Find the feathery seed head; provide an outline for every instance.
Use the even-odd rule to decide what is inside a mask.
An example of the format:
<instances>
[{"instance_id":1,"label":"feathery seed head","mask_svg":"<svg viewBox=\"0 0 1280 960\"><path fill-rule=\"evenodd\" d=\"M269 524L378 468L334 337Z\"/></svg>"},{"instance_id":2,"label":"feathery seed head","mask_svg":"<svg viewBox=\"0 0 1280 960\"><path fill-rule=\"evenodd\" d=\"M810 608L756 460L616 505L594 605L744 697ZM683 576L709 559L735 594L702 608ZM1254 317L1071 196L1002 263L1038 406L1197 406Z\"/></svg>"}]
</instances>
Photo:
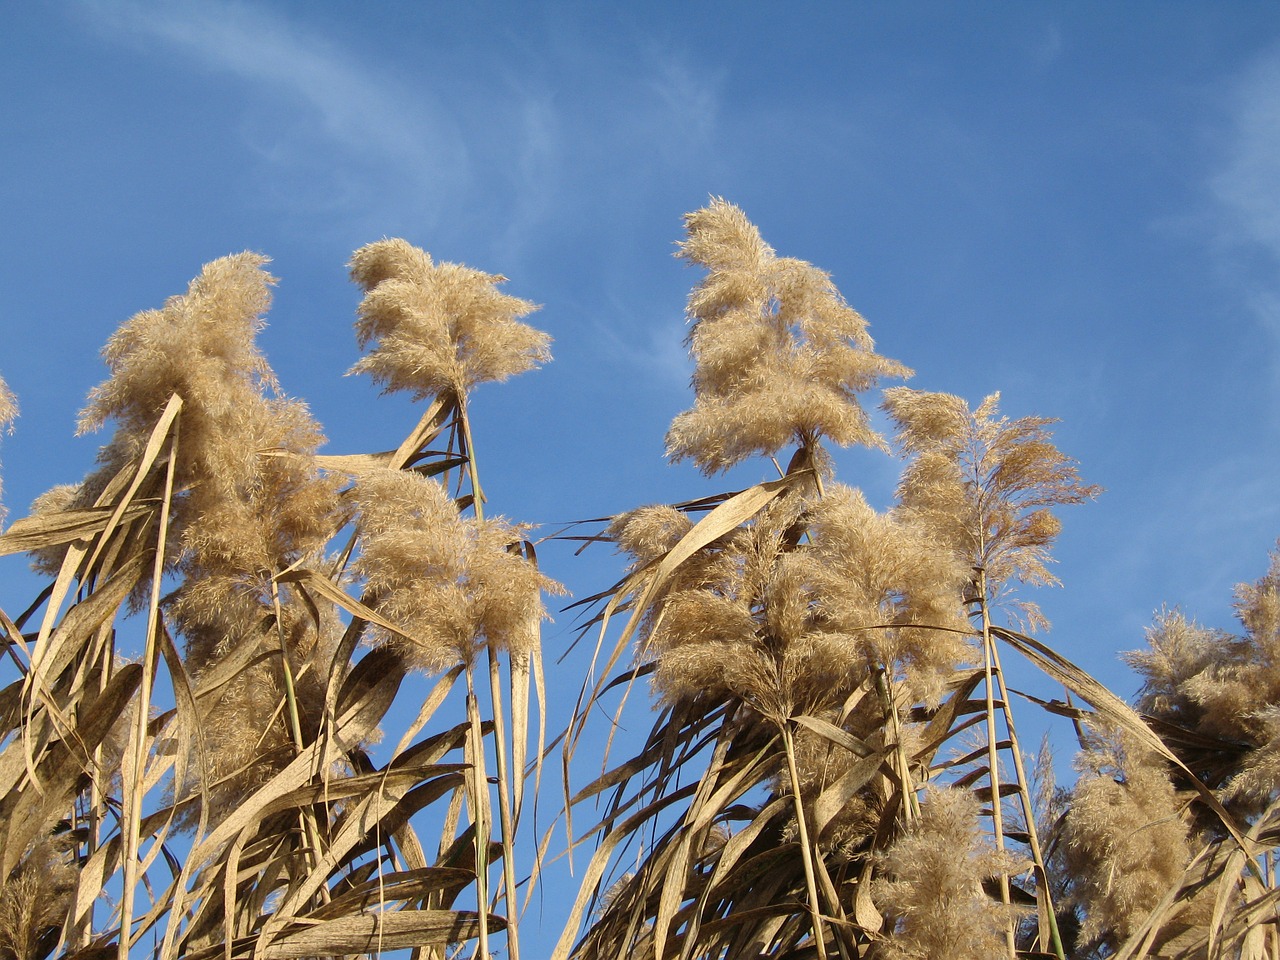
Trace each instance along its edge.
<instances>
[{"instance_id":1,"label":"feathery seed head","mask_svg":"<svg viewBox=\"0 0 1280 960\"><path fill-rule=\"evenodd\" d=\"M71 905L71 897L76 887L77 870L67 852L68 841L55 837L45 837L38 840L26 851L14 872L0 883L0 960L34 960L46 954L40 948L43 940L62 926Z\"/></svg>"},{"instance_id":2,"label":"feathery seed head","mask_svg":"<svg viewBox=\"0 0 1280 960\"><path fill-rule=\"evenodd\" d=\"M380 470L362 477L354 492L360 510L361 552L353 571L366 579L367 590L376 598L376 610L392 622L403 626L403 635L376 628L372 634L376 642L400 650L412 667L435 672L459 662L469 662L486 643L518 655L530 653L538 641L538 625L545 615L540 592L558 592L560 588L510 547L523 538L524 531L497 518L479 522L459 515L455 504L438 482L410 471Z\"/></svg>"},{"instance_id":3,"label":"feathery seed head","mask_svg":"<svg viewBox=\"0 0 1280 960\"><path fill-rule=\"evenodd\" d=\"M1099 734L1076 762L1083 774L1075 787L1064 824L1062 844L1070 873L1075 879L1075 898L1086 910L1082 937L1111 944L1122 942L1137 929L1171 886L1178 883L1191 853L1182 804L1173 789L1165 762L1121 731Z\"/></svg>"},{"instance_id":4,"label":"feathery seed head","mask_svg":"<svg viewBox=\"0 0 1280 960\"><path fill-rule=\"evenodd\" d=\"M373 347L348 372L369 374L389 392L409 390L416 400L432 396L459 396L481 382L501 381L550 360L550 336L518 321L538 307L529 302L501 293L497 288L506 278L450 263L435 264L427 254L402 240L383 240L357 250L351 261L351 277L366 290L355 327L360 347Z\"/></svg>"},{"instance_id":5,"label":"feathery seed head","mask_svg":"<svg viewBox=\"0 0 1280 960\"><path fill-rule=\"evenodd\" d=\"M988 396L975 412L959 397L898 387L886 390L884 408L897 426L896 441L904 455L914 457L904 471L898 490L900 513L928 527L969 566L984 571L992 596L1014 580L1035 585L1057 583L1046 567L1060 524L1050 508L1096 498L1102 488L1081 482L1076 462L1063 454L1051 443L1050 420L1031 416L1012 421L998 415L999 393ZM1020 604L1029 621L1044 622L1032 604Z\"/></svg>"},{"instance_id":6,"label":"feathery seed head","mask_svg":"<svg viewBox=\"0 0 1280 960\"><path fill-rule=\"evenodd\" d=\"M982 881L1003 872L1017 872L1019 863L984 843L976 799L966 790L929 788L921 805L921 818L891 844L881 859L882 878L873 882L873 894L893 921L885 943L886 955L897 960L931 960L944 957L960 960L987 960L1005 953L1003 932L1006 923L1005 908L983 892Z\"/></svg>"},{"instance_id":7,"label":"feathery seed head","mask_svg":"<svg viewBox=\"0 0 1280 960\"><path fill-rule=\"evenodd\" d=\"M103 352L112 375L92 392L81 418L81 430L96 429L112 419L117 426L113 438L99 453L100 468L84 482L67 507L91 507L116 474L134 463L149 439L161 411L175 393L184 401L180 414L168 562L195 579L206 575L266 583L271 573L320 548L332 533L338 511L337 480L321 475L313 456L324 439L304 404L281 396L277 380L255 342L274 280L264 269L267 257L244 252L208 263L182 296L171 297L161 309L137 313L110 338Z\"/></svg>"},{"instance_id":8,"label":"feathery seed head","mask_svg":"<svg viewBox=\"0 0 1280 960\"><path fill-rule=\"evenodd\" d=\"M112 376L92 391L79 423L81 433L99 428L113 418L123 430L147 435L171 394L178 393L188 405L184 433L190 434L193 418L226 416L246 395L257 394L262 386L275 389L276 381L254 341L263 324L261 317L270 304L269 288L276 280L265 272L266 256L246 252L210 262L190 285L187 294L170 298L162 309L140 312L124 324L108 341L103 353Z\"/></svg>"},{"instance_id":9,"label":"feathery seed head","mask_svg":"<svg viewBox=\"0 0 1280 960\"><path fill-rule=\"evenodd\" d=\"M1124 658L1145 679L1137 706L1147 714L1203 734L1240 745L1245 753L1234 769L1215 776L1224 778L1225 795L1241 808L1260 813L1280 794L1280 552L1273 554L1268 572L1256 582L1236 587L1236 613L1244 628L1242 636L1203 627L1176 611L1161 613L1147 633L1147 649L1127 653Z\"/></svg>"},{"instance_id":10,"label":"feathery seed head","mask_svg":"<svg viewBox=\"0 0 1280 960\"><path fill-rule=\"evenodd\" d=\"M777 257L740 209L717 197L705 208L685 216L687 236L677 255L710 271L689 298L688 313L694 324L688 340L695 363L695 407L675 417L667 436L667 453L672 460L692 459L705 474L720 472L754 454L771 455L791 441L807 447L824 437L844 447L854 443L883 447L883 441L873 430L855 395L887 376L909 376L908 368L875 354L864 319L846 304L826 274L804 261Z\"/></svg>"}]
</instances>

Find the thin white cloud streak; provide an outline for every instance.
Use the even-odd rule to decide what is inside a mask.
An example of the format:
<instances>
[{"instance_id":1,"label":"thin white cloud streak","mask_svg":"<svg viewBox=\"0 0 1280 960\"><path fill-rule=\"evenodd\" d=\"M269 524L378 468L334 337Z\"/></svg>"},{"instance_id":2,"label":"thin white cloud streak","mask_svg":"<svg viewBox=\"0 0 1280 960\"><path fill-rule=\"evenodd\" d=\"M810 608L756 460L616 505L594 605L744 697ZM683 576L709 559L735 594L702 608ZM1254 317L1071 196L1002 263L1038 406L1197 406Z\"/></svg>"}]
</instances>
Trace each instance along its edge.
<instances>
[{"instance_id":1,"label":"thin white cloud streak","mask_svg":"<svg viewBox=\"0 0 1280 960\"><path fill-rule=\"evenodd\" d=\"M1226 162L1210 184L1214 194L1230 214L1244 237L1261 245L1280 259L1280 47L1255 63L1248 71L1237 89L1232 111L1231 131Z\"/></svg>"},{"instance_id":2,"label":"thin white cloud streak","mask_svg":"<svg viewBox=\"0 0 1280 960\"><path fill-rule=\"evenodd\" d=\"M642 215L650 198L692 174L714 191L724 162L716 141L722 117L724 75L703 69L686 54L642 43L639 51L614 38L603 48L582 41L541 44L535 51L515 49L477 66L474 76L449 78L448 99L436 93L444 79L433 75L430 57L416 64L369 62L338 36L322 33L304 21L305 7L273 7L234 0L72 0L74 10L104 37L148 53L170 54L188 71L214 71L241 83L247 89L228 113L264 174L251 188L266 194L267 203L313 229L317 223L339 231L408 232L428 238L440 226L486 238L501 272L517 274L528 256L546 251L548 240L583 218L623 223Z\"/></svg>"},{"instance_id":3,"label":"thin white cloud streak","mask_svg":"<svg viewBox=\"0 0 1280 960\"><path fill-rule=\"evenodd\" d=\"M1225 226L1223 238L1230 247L1262 251L1265 260L1261 270L1241 269L1240 295L1245 306L1254 314L1273 343L1272 374L1280 395L1280 283L1273 279L1280 267L1280 45L1251 64L1238 80L1231 98L1223 163L1210 181L1209 188L1221 211Z\"/></svg>"},{"instance_id":4,"label":"thin white cloud streak","mask_svg":"<svg viewBox=\"0 0 1280 960\"><path fill-rule=\"evenodd\" d=\"M249 83L265 98L282 98L291 105L301 103L316 123L299 123L296 118L257 136L251 145L265 163L284 166L314 162L306 155L317 136L342 153L347 164L393 168L402 191L435 208L467 185L468 158L464 140L455 122L428 97L413 95L350 57L336 45L263 8L235 2L155 3L138 0L80 0L77 6L103 35L153 50L158 46Z\"/></svg>"}]
</instances>

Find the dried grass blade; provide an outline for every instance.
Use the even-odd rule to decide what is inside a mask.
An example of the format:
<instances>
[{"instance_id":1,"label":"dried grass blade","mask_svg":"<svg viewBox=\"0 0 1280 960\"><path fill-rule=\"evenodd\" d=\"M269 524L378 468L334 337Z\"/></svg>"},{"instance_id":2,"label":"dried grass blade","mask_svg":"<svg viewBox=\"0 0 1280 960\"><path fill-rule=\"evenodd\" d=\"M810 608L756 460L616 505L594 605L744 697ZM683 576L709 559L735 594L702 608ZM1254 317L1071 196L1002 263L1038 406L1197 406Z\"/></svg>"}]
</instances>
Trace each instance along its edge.
<instances>
[{"instance_id":1,"label":"dried grass blade","mask_svg":"<svg viewBox=\"0 0 1280 960\"><path fill-rule=\"evenodd\" d=\"M104 531L116 513L115 508L103 507L86 508L60 511L45 515L30 516L14 521L0 538L0 556L43 549L75 541L87 541ZM152 514L158 505L156 499L141 499L130 504L121 515L120 522L127 524Z\"/></svg>"},{"instance_id":2,"label":"dried grass blade","mask_svg":"<svg viewBox=\"0 0 1280 960\"><path fill-rule=\"evenodd\" d=\"M283 935L258 954L265 960L288 960L305 957L380 953L428 944L441 945L474 939L485 925L494 930L502 930L505 925L499 916L482 917L470 911L422 910L402 910L330 920Z\"/></svg>"},{"instance_id":3,"label":"dried grass blade","mask_svg":"<svg viewBox=\"0 0 1280 960\"><path fill-rule=\"evenodd\" d=\"M79 722L67 737L54 743L44 757L39 769L44 789L38 792L31 783L16 796L11 791L5 798L3 855L0 859L0 876L9 877L31 842L70 809L77 781L93 767L92 754L127 708L142 680L142 668L137 664L126 664L115 672L101 694L81 708ZM9 797L15 798L10 807Z\"/></svg>"},{"instance_id":4,"label":"dried grass blade","mask_svg":"<svg viewBox=\"0 0 1280 960\"><path fill-rule=\"evenodd\" d=\"M1049 675L1085 700L1110 722L1132 734L1141 743L1177 767L1188 779L1203 801L1215 814L1246 854L1253 855L1255 845L1248 841L1231 815L1212 793L1144 722L1140 716L1122 700L1086 672L1042 643L1017 632L992 626L992 633L1016 649Z\"/></svg>"}]
</instances>

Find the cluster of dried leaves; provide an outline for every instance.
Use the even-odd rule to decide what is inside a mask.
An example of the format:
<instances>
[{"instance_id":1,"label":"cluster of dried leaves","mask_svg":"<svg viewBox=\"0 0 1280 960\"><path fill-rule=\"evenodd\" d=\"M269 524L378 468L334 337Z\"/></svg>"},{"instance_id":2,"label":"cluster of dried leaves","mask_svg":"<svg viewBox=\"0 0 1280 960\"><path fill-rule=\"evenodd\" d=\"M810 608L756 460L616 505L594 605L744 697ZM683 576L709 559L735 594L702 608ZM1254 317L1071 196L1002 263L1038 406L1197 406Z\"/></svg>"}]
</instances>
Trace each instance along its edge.
<instances>
[{"instance_id":1,"label":"cluster of dried leaves","mask_svg":"<svg viewBox=\"0 0 1280 960\"><path fill-rule=\"evenodd\" d=\"M1048 419L1000 417L994 395L974 409L958 397L894 387L883 394L894 437L878 437L858 398L881 380L911 373L875 352L864 321L812 264L778 257L738 208L717 199L688 217L680 256L708 271L689 300L695 403L670 426L668 453L713 474L751 457L790 456L777 478L743 490L620 513L587 539L610 539L631 558L621 582L582 603L598 658L562 740L569 848L594 845L554 958L746 958L1279 957L1273 848L1280 834L1280 564L1237 596L1244 634L1234 638L1168 613L1132 660L1146 682L1135 710L1019 626L1044 622L1021 589L1047 583L1059 508L1097 495L1053 443ZM357 250L359 372L426 405L417 426L395 451L327 457L306 405L283 395L256 343L273 284L262 257L247 253L210 263L185 294L127 321L105 348L110 377L90 394L81 429L114 429L82 483L53 489L0 537L0 553L27 555L50 584L18 617L0 616L14 677L0 697L0 957L290 958L413 950L416 957L520 952L521 886L536 890L550 833L529 862L517 863L528 777L537 782L547 748L530 712L545 702L540 640L545 596L561 589L538 571L528 527L486 515L468 407L469 391L548 361L549 337L521 322L535 306L498 290L504 278L433 259L400 239ZM1044 706L1078 723L1081 778L1069 792L1028 776L1001 667L1000 650L1014 649L1072 695ZM657 718L641 749L573 794L568 773L595 708L638 682L651 686ZM893 448L906 459L894 506L882 512L833 477L828 444ZM436 678L428 696L412 697L401 681L412 672ZM16 416L15 399L0 381L0 428Z\"/></svg>"}]
</instances>

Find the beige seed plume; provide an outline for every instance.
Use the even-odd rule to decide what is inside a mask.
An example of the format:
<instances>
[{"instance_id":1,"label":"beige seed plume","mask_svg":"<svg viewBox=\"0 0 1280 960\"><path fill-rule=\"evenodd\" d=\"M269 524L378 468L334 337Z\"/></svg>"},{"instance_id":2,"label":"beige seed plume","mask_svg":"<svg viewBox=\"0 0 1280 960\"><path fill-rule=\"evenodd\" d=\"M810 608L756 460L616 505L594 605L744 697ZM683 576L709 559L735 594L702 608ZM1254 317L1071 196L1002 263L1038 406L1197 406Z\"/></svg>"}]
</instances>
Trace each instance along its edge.
<instances>
[{"instance_id":1,"label":"beige seed plume","mask_svg":"<svg viewBox=\"0 0 1280 960\"><path fill-rule=\"evenodd\" d=\"M1177 886L1191 854L1187 824L1182 817L1185 805L1174 792L1166 762L1122 732L1108 731L1095 736L1089 748L1076 761L1083 774L1075 787L1063 829L1062 844L1068 869L1074 880L1075 898L1086 910L1082 938L1114 945L1127 939L1144 921L1169 888Z\"/></svg>"},{"instance_id":2,"label":"beige seed plume","mask_svg":"<svg viewBox=\"0 0 1280 960\"><path fill-rule=\"evenodd\" d=\"M69 506L88 506L116 472L132 463L149 438L155 422L172 395L182 398L173 516L173 557L190 579L255 580L263 601L268 574L318 550L331 534L338 506L336 481L322 476L313 457L324 438L304 403L281 396L277 380L256 343L275 279L266 272L267 257L245 252L207 263L184 295L170 298L161 309L138 312L111 337L103 351L111 376L91 392L79 424L82 432L115 422L115 435L99 454L101 468L83 483ZM221 596L210 600L205 612L184 589L174 612L201 624L216 618Z\"/></svg>"},{"instance_id":3,"label":"beige seed plume","mask_svg":"<svg viewBox=\"0 0 1280 960\"><path fill-rule=\"evenodd\" d=\"M360 510L361 554L354 566L383 616L402 627L403 634L380 629L372 631L376 642L400 651L410 665L431 673L471 659L487 644L515 655L531 653L538 641L538 625L545 615L540 592L558 592L560 587L508 547L523 537L523 532L498 518L479 521L458 515L457 506L439 483L409 471L381 470L362 476L354 492Z\"/></svg>"},{"instance_id":4,"label":"beige seed plume","mask_svg":"<svg viewBox=\"0 0 1280 960\"><path fill-rule=\"evenodd\" d=\"M884 408L897 426L896 441L904 454L914 457L904 471L898 488L899 512L933 531L967 565L984 571L993 594L1012 581L1037 585L1057 583L1047 568L1051 546L1061 527L1051 508L1097 497L1102 488L1081 482L1076 462L1059 451L1052 441L1050 418L1026 417L1011 421L998 415L999 394L990 395L974 412L960 397L899 387L886 390ZM1032 623L1044 621L1032 604L1018 605Z\"/></svg>"},{"instance_id":5,"label":"beige seed plume","mask_svg":"<svg viewBox=\"0 0 1280 960\"><path fill-rule=\"evenodd\" d=\"M878 955L899 960L985 960L1005 954L1003 930L1005 926L1004 907L986 895L982 885L986 878L1018 868L1009 856L997 851L984 842L977 801L967 790L930 788L922 802L920 819L889 847L881 861L882 878L874 882L874 898L889 913L892 925Z\"/></svg>"},{"instance_id":6,"label":"beige seed plume","mask_svg":"<svg viewBox=\"0 0 1280 960\"><path fill-rule=\"evenodd\" d=\"M1266 809L1280 789L1280 615L1280 551L1273 553L1268 571L1258 581L1237 586L1235 610L1244 631L1239 635L1204 627L1175 610L1161 613L1147 633L1147 649L1125 654L1125 659L1144 679L1137 708L1161 720L1239 745L1244 750L1236 768L1228 773L1224 792L1240 807L1256 813Z\"/></svg>"},{"instance_id":7,"label":"beige seed plume","mask_svg":"<svg viewBox=\"0 0 1280 960\"><path fill-rule=\"evenodd\" d=\"M373 348L351 368L351 373L367 373L388 392L407 390L417 399L434 396L457 397L481 382L501 381L550 360L550 336L518 321L538 308L533 303L501 293L497 288L506 278L451 263L434 263L428 254L401 239L385 239L358 249L350 262L351 277L367 292L359 307L356 328L359 346Z\"/></svg>"},{"instance_id":8,"label":"beige seed plume","mask_svg":"<svg viewBox=\"0 0 1280 960\"><path fill-rule=\"evenodd\" d=\"M905 366L875 354L865 320L844 301L826 273L803 261L777 257L739 207L715 198L707 207L685 216L687 235L677 255L709 271L689 299L688 315L695 322L688 340L696 366L693 378L695 406L675 418L667 436L667 453L673 461L692 459L707 475L723 470L754 454L771 455L791 442L807 447L822 437L842 446L858 443L883 447L855 396L885 377L910 376Z\"/></svg>"}]
</instances>

